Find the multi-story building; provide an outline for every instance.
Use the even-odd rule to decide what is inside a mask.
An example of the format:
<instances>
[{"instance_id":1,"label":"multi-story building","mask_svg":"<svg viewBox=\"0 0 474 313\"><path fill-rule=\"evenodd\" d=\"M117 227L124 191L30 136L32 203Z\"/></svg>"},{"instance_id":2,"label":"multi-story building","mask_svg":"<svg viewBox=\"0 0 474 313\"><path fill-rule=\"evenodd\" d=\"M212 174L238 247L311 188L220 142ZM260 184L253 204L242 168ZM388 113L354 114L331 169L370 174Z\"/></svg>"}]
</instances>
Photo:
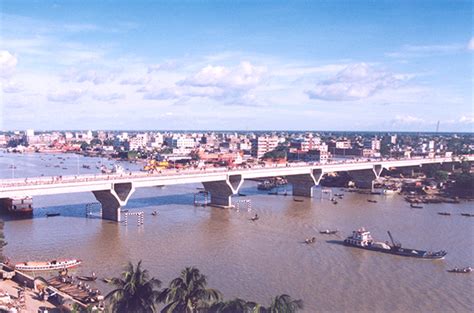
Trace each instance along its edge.
<instances>
[{"instance_id":1,"label":"multi-story building","mask_svg":"<svg viewBox=\"0 0 474 313\"><path fill-rule=\"evenodd\" d=\"M257 137L252 144L252 155L258 159L262 158L265 153L275 150L279 143L279 138L276 136L261 136Z\"/></svg>"}]
</instances>

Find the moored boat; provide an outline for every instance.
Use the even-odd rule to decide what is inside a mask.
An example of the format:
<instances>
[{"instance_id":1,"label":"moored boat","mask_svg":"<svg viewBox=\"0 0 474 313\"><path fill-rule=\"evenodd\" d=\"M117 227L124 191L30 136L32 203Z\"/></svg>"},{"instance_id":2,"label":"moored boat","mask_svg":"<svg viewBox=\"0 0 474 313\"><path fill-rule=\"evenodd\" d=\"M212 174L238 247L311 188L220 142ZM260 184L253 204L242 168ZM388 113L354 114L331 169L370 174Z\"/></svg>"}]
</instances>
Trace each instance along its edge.
<instances>
[{"instance_id":1,"label":"moored boat","mask_svg":"<svg viewBox=\"0 0 474 313\"><path fill-rule=\"evenodd\" d=\"M447 271L451 273L468 273L472 272L473 269L471 267L459 268L455 267L455 268L448 270Z\"/></svg>"},{"instance_id":2,"label":"moored boat","mask_svg":"<svg viewBox=\"0 0 474 313\"><path fill-rule=\"evenodd\" d=\"M452 214L448 212L439 212L436 214L445 216L449 216Z\"/></svg>"},{"instance_id":3,"label":"moored boat","mask_svg":"<svg viewBox=\"0 0 474 313\"><path fill-rule=\"evenodd\" d=\"M10 213L12 213L18 215L31 215L33 212L33 201L31 197L12 197L14 198L10 198L0 199L0 207L2 207Z\"/></svg>"},{"instance_id":4,"label":"moored boat","mask_svg":"<svg viewBox=\"0 0 474 313\"><path fill-rule=\"evenodd\" d=\"M327 230L320 231L320 234L329 234L327 235L337 234L338 230L331 230L325 229Z\"/></svg>"},{"instance_id":5,"label":"moored boat","mask_svg":"<svg viewBox=\"0 0 474 313\"><path fill-rule=\"evenodd\" d=\"M343 243L345 245L359 248L369 250L409 257L421 258L426 259L442 259L446 256L447 252L443 250L434 252L415 249L409 248L402 248L401 243L395 243L392 236L390 232L388 231L389 236L392 242L392 246L387 242L378 242L373 239L369 231L368 231L363 228L361 228L356 231L353 231L352 235L346 238Z\"/></svg>"},{"instance_id":6,"label":"moored boat","mask_svg":"<svg viewBox=\"0 0 474 313\"><path fill-rule=\"evenodd\" d=\"M82 263L81 260L75 259L68 260L55 260L44 262L26 262L18 263L14 266L16 270L25 271L49 271L70 268L80 265Z\"/></svg>"},{"instance_id":7,"label":"moored boat","mask_svg":"<svg viewBox=\"0 0 474 313\"><path fill-rule=\"evenodd\" d=\"M418 205L416 205L412 203L410 205L411 208L422 209L423 207L424 206Z\"/></svg>"}]
</instances>

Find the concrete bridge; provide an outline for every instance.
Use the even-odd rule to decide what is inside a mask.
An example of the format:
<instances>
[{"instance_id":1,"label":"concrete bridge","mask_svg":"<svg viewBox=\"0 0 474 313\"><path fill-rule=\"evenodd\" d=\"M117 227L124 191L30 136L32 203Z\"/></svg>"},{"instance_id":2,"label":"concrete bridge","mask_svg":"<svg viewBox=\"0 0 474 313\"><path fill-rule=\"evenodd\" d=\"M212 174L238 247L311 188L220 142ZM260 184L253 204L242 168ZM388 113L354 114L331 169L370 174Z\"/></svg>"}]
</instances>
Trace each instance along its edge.
<instances>
[{"instance_id":1,"label":"concrete bridge","mask_svg":"<svg viewBox=\"0 0 474 313\"><path fill-rule=\"evenodd\" d=\"M5 179L0 181L0 199L6 198L79 192L92 192L102 206L102 217L109 220L120 221L120 208L126 205L136 188L179 184L202 183L205 190L211 194L211 205L227 207L231 206L231 196L237 194L245 179L281 176L285 177L293 186L293 196L312 197L313 187L317 185L325 173L348 171L358 187L366 188L371 186L372 181L379 177L383 169L402 168L414 168L429 164L441 164L452 169L455 163L459 163L463 160L473 162L474 155L460 157L414 158L397 160L387 159L383 160L330 162L325 164L292 164L242 169L215 168L184 170L164 170L160 173L152 174L141 172L135 172L118 174L42 177L37 177L17 179Z\"/></svg>"}]
</instances>

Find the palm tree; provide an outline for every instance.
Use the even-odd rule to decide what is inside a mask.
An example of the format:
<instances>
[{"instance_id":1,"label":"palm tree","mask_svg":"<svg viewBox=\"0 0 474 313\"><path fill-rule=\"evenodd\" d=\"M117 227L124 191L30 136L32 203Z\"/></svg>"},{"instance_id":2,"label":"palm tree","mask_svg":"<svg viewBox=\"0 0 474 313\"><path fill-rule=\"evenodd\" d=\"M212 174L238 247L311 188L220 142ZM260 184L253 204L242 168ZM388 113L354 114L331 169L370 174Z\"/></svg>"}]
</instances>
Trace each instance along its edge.
<instances>
[{"instance_id":1,"label":"palm tree","mask_svg":"<svg viewBox=\"0 0 474 313\"><path fill-rule=\"evenodd\" d=\"M104 298L111 304L109 308L112 312L123 313L142 313L157 312L155 305L157 299L160 293L156 288L160 288L161 284L161 281L155 278L150 279L148 271L141 268L141 261L139 261L135 269L130 261L125 268L121 278L112 278L110 284L114 285L117 288L113 290Z\"/></svg>"},{"instance_id":2,"label":"palm tree","mask_svg":"<svg viewBox=\"0 0 474 313\"><path fill-rule=\"evenodd\" d=\"M293 300L289 295L283 294L273 298L270 307L266 308L261 308L256 312L263 313L294 313L299 311L297 310L303 309L303 300Z\"/></svg>"},{"instance_id":3,"label":"palm tree","mask_svg":"<svg viewBox=\"0 0 474 313\"><path fill-rule=\"evenodd\" d=\"M181 273L180 277L176 278L170 282L169 288L165 288L160 296L160 300L167 305L162 309L161 313L195 313L207 308L222 298L221 293L217 290L209 288L206 288L207 284L206 277L200 273L198 269L193 267L186 267Z\"/></svg>"},{"instance_id":4,"label":"palm tree","mask_svg":"<svg viewBox=\"0 0 474 313\"><path fill-rule=\"evenodd\" d=\"M223 302L219 302L212 305L209 309L208 313L250 313L254 312L253 309L255 305L254 303L250 302L237 298L236 299L229 301Z\"/></svg>"}]
</instances>

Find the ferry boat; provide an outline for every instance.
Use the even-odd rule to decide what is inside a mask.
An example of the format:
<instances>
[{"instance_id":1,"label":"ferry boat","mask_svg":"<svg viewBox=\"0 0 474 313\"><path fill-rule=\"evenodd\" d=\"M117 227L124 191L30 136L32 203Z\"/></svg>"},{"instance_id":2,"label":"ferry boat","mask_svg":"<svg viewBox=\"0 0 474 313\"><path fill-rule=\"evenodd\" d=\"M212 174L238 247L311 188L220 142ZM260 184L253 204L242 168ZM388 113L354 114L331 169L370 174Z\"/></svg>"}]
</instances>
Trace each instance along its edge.
<instances>
[{"instance_id":1,"label":"ferry boat","mask_svg":"<svg viewBox=\"0 0 474 313\"><path fill-rule=\"evenodd\" d=\"M14 198L9 198L1 199L1 206L6 210L11 213L19 215L31 215L33 211L33 206L32 208L33 201L31 197L12 197Z\"/></svg>"},{"instance_id":2,"label":"ferry boat","mask_svg":"<svg viewBox=\"0 0 474 313\"><path fill-rule=\"evenodd\" d=\"M446 256L447 252L443 250L435 252L414 249L408 248L402 248L401 243L395 243L392 236L390 232L388 231L389 236L392 242L392 246L387 242L378 242L373 239L369 231L368 231L363 228L361 228L356 231L353 231L352 235L346 238L343 243L345 245L359 248L369 250L398 255L402 256L419 258L428 259L442 259Z\"/></svg>"},{"instance_id":3,"label":"ferry boat","mask_svg":"<svg viewBox=\"0 0 474 313\"><path fill-rule=\"evenodd\" d=\"M70 268L80 265L83 261L76 259L71 259L69 260L55 260L44 262L26 262L18 263L14 266L16 270L25 271L46 271L59 270L63 269Z\"/></svg>"}]
</instances>

